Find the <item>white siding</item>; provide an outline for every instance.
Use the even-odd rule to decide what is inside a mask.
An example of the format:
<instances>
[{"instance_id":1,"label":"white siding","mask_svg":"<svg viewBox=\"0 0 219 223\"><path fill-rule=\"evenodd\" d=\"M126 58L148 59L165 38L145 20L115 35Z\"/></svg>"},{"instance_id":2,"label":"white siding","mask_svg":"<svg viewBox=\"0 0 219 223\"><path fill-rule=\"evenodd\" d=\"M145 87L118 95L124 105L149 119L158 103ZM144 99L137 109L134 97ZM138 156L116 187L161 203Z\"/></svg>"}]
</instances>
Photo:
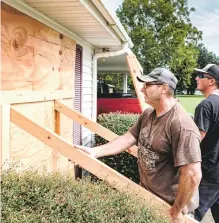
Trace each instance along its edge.
<instances>
[{"instance_id":1,"label":"white siding","mask_svg":"<svg viewBox=\"0 0 219 223\"><path fill-rule=\"evenodd\" d=\"M93 54L94 50L90 47L86 46L82 44L82 45L79 43L77 43L83 47L83 57L82 62L83 66L82 73L83 71L82 78L82 114L91 119L92 117L92 90L93 92L92 85L92 80L93 76L92 71L92 62ZM82 144L86 146L90 147L92 146L92 142L93 134L87 128L83 127L82 130Z\"/></svg>"}]
</instances>

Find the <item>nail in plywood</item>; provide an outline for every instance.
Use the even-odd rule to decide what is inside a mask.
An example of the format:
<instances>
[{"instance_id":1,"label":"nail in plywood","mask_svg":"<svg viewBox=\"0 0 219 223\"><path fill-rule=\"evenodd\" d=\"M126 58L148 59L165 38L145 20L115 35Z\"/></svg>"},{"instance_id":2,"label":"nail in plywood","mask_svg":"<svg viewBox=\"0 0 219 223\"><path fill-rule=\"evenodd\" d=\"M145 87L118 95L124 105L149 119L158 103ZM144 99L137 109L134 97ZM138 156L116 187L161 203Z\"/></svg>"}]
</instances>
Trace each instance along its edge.
<instances>
[{"instance_id":1,"label":"nail in plywood","mask_svg":"<svg viewBox=\"0 0 219 223\"><path fill-rule=\"evenodd\" d=\"M93 121L88 118L85 117L80 113L67 106L61 102L57 101L55 101L55 109L65 115L69 118L77 122L81 125L87 128L91 131L94 132L105 139L109 141L110 141L118 137L118 135L109 130ZM128 152L134 156L137 157L137 148L138 147L134 146L130 148L126 151Z\"/></svg>"},{"instance_id":2,"label":"nail in plywood","mask_svg":"<svg viewBox=\"0 0 219 223\"><path fill-rule=\"evenodd\" d=\"M0 105L0 151L1 155L0 160L0 168L3 164L3 168L8 168L10 163L10 152L11 154L10 147L10 105L8 104L4 104L6 105Z\"/></svg>"}]
</instances>

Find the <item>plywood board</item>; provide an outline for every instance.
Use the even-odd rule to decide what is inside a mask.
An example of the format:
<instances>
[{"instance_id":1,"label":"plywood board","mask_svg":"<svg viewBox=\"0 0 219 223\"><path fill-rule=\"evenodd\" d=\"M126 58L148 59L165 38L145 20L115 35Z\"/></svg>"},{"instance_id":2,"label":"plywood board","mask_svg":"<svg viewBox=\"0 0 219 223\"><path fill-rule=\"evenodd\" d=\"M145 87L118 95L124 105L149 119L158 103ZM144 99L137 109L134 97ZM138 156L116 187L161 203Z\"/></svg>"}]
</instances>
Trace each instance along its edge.
<instances>
[{"instance_id":1,"label":"plywood board","mask_svg":"<svg viewBox=\"0 0 219 223\"><path fill-rule=\"evenodd\" d=\"M33 167L39 169L45 168L49 171L53 171L52 166L52 154L53 150L49 147L35 138L30 135L23 130L12 123L11 124L11 157L15 162L19 162L20 168L21 170L26 169ZM43 102L41 103L37 103L21 104L14 106L24 112L26 116L30 118L43 126L49 128L54 131L54 102Z\"/></svg>"},{"instance_id":2,"label":"plywood board","mask_svg":"<svg viewBox=\"0 0 219 223\"><path fill-rule=\"evenodd\" d=\"M23 130L12 123L10 126L11 130L10 134L11 140L9 144L11 149L11 161L18 163L18 170L24 170L29 168L33 168L39 170L45 169L50 172L57 171L65 171L70 170L73 174L74 168L74 163L69 162L68 158L62 155L45 144L41 142ZM57 116L56 118L54 107L54 100L49 102L41 102L37 103L19 104L13 106L24 113L27 117L41 125L53 131L55 131L68 141L70 143L72 143L73 126L72 122L64 115L60 115L60 119L59 123L55 123ZM73 103L73 98L65 101L70 107Z\"/></svg>"},{"instance_id":3,"label":"plywood board","mask_svg":"<svg viewBox=\"0 0 219 223\"><path fill-rule=\"evenodd\" d=\"M62 89L75 91L74 90L73 86L74 86L75 68L75 59L76 51L69 49L65 47L62 47L60 52L61 54L61 61L59 69L60 81L60 85L59 89L62 90Z\"/></svg>"},{"instance_id":4,"label":"plywood board","mask_svg":"<svg viewBox=\"0 0 219 223\"><path fill-rule=\"evenodd\" d=\"M33 86L33 90L54 90L59 89L60 83L60 78L59 69L61 61L60 48L60 46L52 43L50 43L40 39L35 38L31 41L34 46L34 71Z\"/></svg>"},{"instance_id":5,"label":"plywood board","mask_svg":"<svg viewBox=\"0 0 219 223\"><path fill-rule=\"evenodd\" d=\"M35 102L52 101L58 99L71 99L73 94L73 91L71 90L64 90L46 91L48 90L40 91L12 91L8 90L10 91L1 91L0 98L0 104L15 104L24 103Z\"/></svg>"},{"instance_id":6,"label":"plywood board","mask_svg":"<svg viewBox=\"0 0 219 223\"><path fill-rule=\"evenodd\" d=\"M2 15L2 28L1 32L2 38L1 37L2 48L1 53L2 71L2 82L1 86L2 90L49 90L47 91L65 89L63 90L72 89L73 91L75 67L75 58L76 42L61 34L47 26L20 12L3 3L1 11Z\"/></svg>"},{"instance_id":7,"label":"plywood board","mask_svg":"<svg viewBox=\"0 0 219 223\"><path fill-rule=\"evenodd\" d=\"M1 42L2 46L1 53L1 64L2 84L1 86L2 90L11 90L15 88L20 89L28 90L32 89L32 85L34 65L34 50L32 46L27 43L29 37L34 35L34 30L31 24L31 20L28 16L24 16L24 15L8 7L4 4L2 4L1 14Z\"/></svg>"}]
</instances>

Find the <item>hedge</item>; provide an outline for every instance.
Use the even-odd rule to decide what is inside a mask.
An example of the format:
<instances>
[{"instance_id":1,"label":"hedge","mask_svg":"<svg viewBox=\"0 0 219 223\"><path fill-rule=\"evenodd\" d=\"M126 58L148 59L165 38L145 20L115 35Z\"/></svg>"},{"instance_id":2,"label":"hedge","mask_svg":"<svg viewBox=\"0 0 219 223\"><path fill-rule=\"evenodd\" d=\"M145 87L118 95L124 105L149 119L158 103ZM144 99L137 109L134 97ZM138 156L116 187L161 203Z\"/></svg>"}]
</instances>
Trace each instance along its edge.
<instances>
[{"instance_id":1,"label":"hedge","mask_svg":"<svg viewBox=\"0 0 219 223\"><path fill-rule=\"evenodd\" d=\"M1 187L2 215L1 222L4 223L85 223L104 223L108 222L119 223L142 223L163 223L168 221L164 219L160 219L154 215L149 208L141 205L133 197L125 195L112 188L103 182L98 182L94 183L84 179L79 181L73 180L72 176L69 174L64 175L59 173L38 173L35 171L26 171L19 173L12 169L2 172Z\"/></svg>"},{"instance_id":2,"label":"hedge","mask_svg":"<svg viewBox=\"0 0 219 223\"><path fill-rule=\"evenodd\" d=\"M127 177L133 181L137 183L139 183L139 176L137 163L137 159L128 153L126 151L122 153L114 156L110 156L101 158L99 159L106 164ZM118 112L114 113L102 114L98 116L97 121L98 123L112 131L118 135L121 135L128 131L128 130L137 120L139 116L138 114L132 114L128 113L126 114L122 114ZM101 137L97 135L95 136L96 144L97 145L101 145L106 143L107 141Z\"/></svg>"}]
</instances>

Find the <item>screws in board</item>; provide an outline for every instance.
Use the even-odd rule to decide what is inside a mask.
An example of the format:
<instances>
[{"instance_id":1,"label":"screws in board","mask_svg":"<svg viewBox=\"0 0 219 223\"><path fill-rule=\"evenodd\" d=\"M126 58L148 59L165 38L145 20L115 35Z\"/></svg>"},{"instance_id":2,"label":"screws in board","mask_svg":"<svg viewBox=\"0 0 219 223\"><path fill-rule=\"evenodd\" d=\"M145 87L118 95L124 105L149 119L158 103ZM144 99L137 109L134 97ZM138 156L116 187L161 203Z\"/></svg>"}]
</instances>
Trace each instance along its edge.
<instances>
[{"instance_id":1,"label":"screws in board","mask_svg":"<svg viewBox=\"0 0 219 223\"><path fill-rule=\"evenodd\" d=\"M63 34L61 34L59 35L60 39L63 39L64 38Z\"/></svg>"}]
</instances>

